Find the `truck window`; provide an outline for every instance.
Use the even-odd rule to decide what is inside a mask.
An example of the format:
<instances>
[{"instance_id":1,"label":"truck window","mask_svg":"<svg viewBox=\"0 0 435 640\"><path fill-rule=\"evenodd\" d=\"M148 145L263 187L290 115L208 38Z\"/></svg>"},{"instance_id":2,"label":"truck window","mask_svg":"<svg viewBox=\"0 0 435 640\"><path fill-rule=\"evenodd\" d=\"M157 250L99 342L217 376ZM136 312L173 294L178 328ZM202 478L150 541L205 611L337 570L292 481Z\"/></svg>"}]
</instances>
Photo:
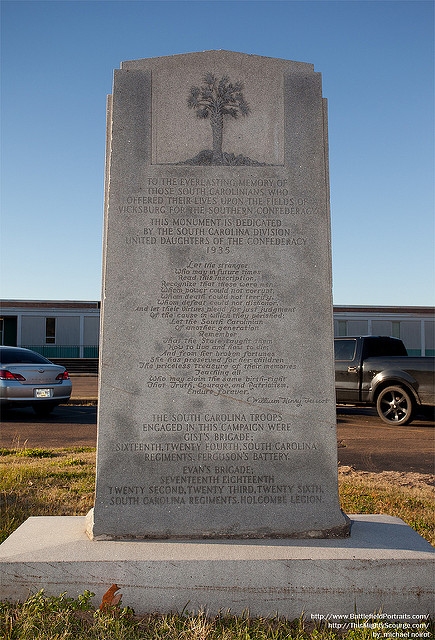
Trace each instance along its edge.
<instances>
[{"instance_id":1,"label":"truck window","mask_svg":"<svg viewBox=\"0 0 435 640\"><path fill-rule=\"evenodd\" d=\"M336 360L347 360L351 361L355 359L356 344L356 340L339 340L337 339L334 341L335 357Z\"/></svg>"},{"instance_id":2,"label":"truck window","mask_svg":"<svg viewBox=\"0 0 435 640\"><path fill-rule=\"evenodd\" d=\"M386 357L407 356L407 351L403 344L400 340L389 337L379 337L373 338L369 337L364 339L364 349L363 358L380 356L381 357Z\"/></svg>"}]
</instances>

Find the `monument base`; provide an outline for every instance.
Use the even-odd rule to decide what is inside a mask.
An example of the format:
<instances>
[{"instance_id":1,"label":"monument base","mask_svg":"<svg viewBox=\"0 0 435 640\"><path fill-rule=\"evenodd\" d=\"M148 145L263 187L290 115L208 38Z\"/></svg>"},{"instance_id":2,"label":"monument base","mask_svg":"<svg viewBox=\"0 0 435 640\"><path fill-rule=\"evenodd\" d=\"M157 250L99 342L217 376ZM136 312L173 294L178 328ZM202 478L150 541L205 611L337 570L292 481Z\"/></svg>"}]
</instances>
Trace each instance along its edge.
<instances>
[{"instance_id":1,"label":"monument base","mask_svg":"<svg viewBox=\"0 0 435 640\"><path fill-rule=\"evenodd\" d=\"M86 516L86 532L89 538L94 541L159 541L168 540L177 541L222 540L226 542L233 540L257 540L262 539L266 540L277 539L324 539L350 537L351 522L348 516L341 510L341 515L342 523L330 528L318 529L310 529L303 531L291 531L291 533L274 532L271 536L264 532L259 532L254 529L250 531L246 531L236 534L232 532L226 533L214 531L205 533L201 536L197 535L179 535L175 536L169 534L165 536L148 533L142 536L128 535L119 536L104 534L95 534L94 509L91 509Z\"/></svg>"},{"instance_id":2,"label":"monument base","mask_svg":"<svg viewBox=\"0 0 435 640\"><path fill-rule=\"evenodd\" d=\"M0 546L1 578L0 600L24 601L30 594L42 589L51 597L66 591L70 597L76 597L86 589L95 592L94 604L98 607L104 593L114 582L119 586L123 605L133 608L137 614L158 611L162 613L203 610L212 615L223 609L237 615L248 609L251 616L272 616L277 614L292 619L304 615L308 619L318 619L322 616L339 616L355 621L356 613L369 615L382 610L382 614L419 616L434 615L433 583L433 547L400 519L382 515L353 515L351 538L318 540L168 541L102 542L90 541L85 532L87 518L77 516L31 517Z\"/></svg>"}]
</instances>

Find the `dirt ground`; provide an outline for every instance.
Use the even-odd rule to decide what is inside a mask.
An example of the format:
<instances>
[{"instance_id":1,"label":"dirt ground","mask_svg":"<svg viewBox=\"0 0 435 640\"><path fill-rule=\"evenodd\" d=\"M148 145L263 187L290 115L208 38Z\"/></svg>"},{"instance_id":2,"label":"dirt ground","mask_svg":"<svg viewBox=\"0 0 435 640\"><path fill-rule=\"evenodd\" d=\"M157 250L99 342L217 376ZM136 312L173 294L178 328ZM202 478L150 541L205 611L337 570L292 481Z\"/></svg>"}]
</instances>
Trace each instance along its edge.
<instances>
[{"instance_id":1,"label":"dirt ground","mask_svg":"<svg viewBox=\"0 0 435 640\"><path fill-rule=\"evenodd\" d=\"M387 484L392 484L409 488L423 489L428 487L435 487L435 474L428 474L412 472L401 472L391 471L371 472L356 470L349 466L338 466L338 472L339 478L343 478L348 477L352 480L369 480L377 483L384 482Z\"/></svg>"}]
</instances>

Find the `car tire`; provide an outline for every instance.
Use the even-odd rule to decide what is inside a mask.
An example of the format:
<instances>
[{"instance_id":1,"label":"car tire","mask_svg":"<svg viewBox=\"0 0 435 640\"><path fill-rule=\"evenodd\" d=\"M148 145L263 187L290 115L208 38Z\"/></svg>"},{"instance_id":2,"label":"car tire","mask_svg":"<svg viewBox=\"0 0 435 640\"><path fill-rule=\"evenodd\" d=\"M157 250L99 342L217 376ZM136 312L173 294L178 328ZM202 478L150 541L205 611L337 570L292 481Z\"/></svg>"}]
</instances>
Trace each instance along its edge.
<instances>
[{"instance_id":1,"label":"car tire","mask_svg":"<svg viewBox=\"0 0 435 640\"><path fill-rule=\"evenodd\" d=\"M377 398L376 407L379 417L387 424L399 426L409 424L413 419L415 411L415 403L409 392L400 386L390 386L381 390Z\"/></svg>"}]
</instances>

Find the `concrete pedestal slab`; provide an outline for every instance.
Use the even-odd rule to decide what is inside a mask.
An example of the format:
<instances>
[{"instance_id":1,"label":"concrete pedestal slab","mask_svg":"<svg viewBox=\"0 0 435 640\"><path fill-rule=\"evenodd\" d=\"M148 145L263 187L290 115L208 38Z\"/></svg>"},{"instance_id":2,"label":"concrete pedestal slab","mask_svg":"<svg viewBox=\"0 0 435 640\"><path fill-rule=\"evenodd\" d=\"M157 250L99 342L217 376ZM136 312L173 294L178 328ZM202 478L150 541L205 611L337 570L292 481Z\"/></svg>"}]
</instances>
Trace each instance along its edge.
<instances>
[{"instance_id":1,"label":"concrete pedestal slab","mask_svg":"<svg viewBox=\"0 0 435 640\"><path fill-rule=\"evenodd\" d=\"M350 617L356 613L369 615L381 609L384 614L419 616L434 615L433 584L434 548L400 519L381 515L353 515L351 537L344 539L310 540L153 541L91 542L85 534L85 517L31 517L0 546L1 578L0 600L24 601L29 595L43 588L48 596L65 592L74 597L88 589L96 593L95 604L99 603L106 590L114 583L119 584L123 605L132 607L136 613L181 611L185 606L190 613L204 608L210 615L229 608L236 615L248 609L252 616L272 616L277 613L291 619L303 614L309 618L314 615Z\"/></svg>"}]
</instances>

